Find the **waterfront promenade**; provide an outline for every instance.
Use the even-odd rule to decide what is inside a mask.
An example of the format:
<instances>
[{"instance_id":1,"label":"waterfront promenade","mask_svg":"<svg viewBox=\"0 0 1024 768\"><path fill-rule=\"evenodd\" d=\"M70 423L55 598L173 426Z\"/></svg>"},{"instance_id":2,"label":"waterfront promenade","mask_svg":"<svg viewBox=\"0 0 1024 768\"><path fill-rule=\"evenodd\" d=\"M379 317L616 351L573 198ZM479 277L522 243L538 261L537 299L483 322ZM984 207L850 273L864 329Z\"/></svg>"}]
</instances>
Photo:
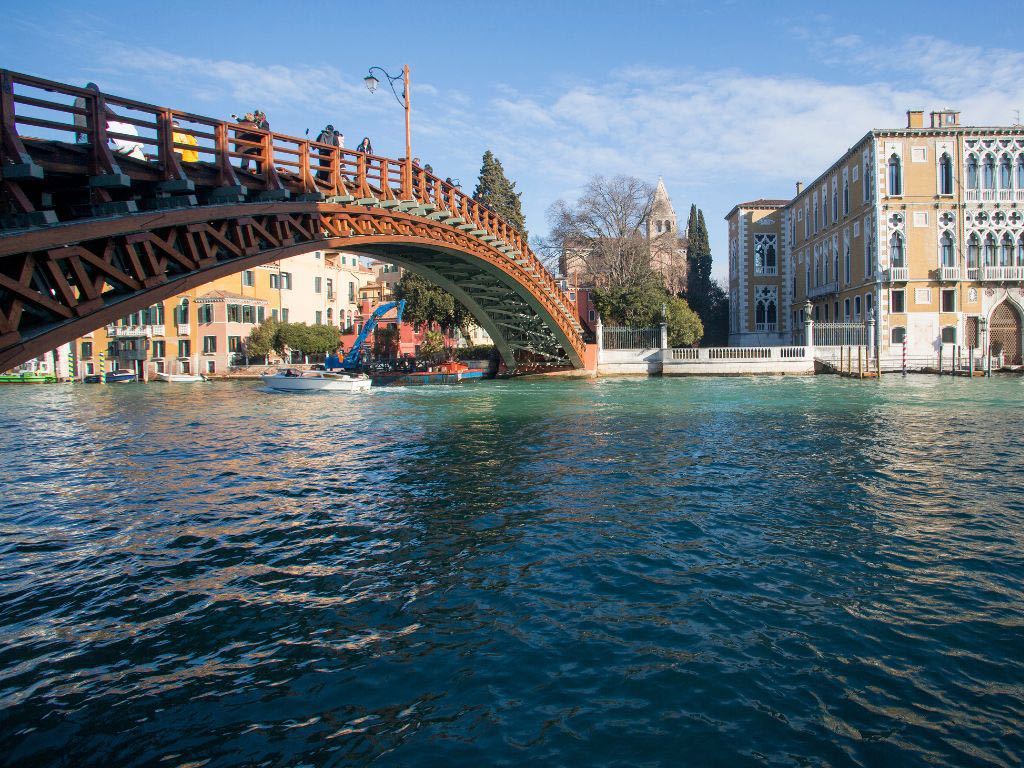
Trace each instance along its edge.
<instances>
[{"instance_id":1,"label":"waterfront promenade","mask_svg":"<svg viewBox=\"0 0 1024 768\"><path fill-rule=\"evenodd\" d=\"M1024 379L1004 375L983 381L911 375L866 385L834 377L509 380L447 388L381 389L356 400L272 395L252 383L218 382L191 387L45 387L0 389L5 502L0 516L0 765L635 765L1012 765L1024 751L1024 662L1018 649L1024 609L1024 464L1018 442L1024 423Z\"/></svg>"}]
</instances>

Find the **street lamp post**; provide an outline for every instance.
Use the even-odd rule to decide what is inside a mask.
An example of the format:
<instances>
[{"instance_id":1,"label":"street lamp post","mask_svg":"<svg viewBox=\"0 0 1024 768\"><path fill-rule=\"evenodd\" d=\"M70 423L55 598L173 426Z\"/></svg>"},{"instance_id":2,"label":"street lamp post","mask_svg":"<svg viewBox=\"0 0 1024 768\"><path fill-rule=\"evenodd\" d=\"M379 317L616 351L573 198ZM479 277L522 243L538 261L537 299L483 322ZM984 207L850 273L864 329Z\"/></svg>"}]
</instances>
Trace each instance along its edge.
<instances>
[{"instance_id":1,"label":"street lamp post","mask_svg":"<svg viewBox=\"0 0 1024 768\"><path fill-rule=\"evenodd\" d=\"M386 78L397 101L405 108L405 129L406 147L404 177L403 183L405 195L411 196L412 178L411 129L410 113L411 109L410 94L410 71L408 65L404 65L401 76L393 76L381 67L375 66L370 67L364 81L368 90L372 93L376 91L380 81L374 74L374 70L378 71ZM400 97L394 84L399 80L403 80L403 93Z\"/></svg>"}]
</instances>

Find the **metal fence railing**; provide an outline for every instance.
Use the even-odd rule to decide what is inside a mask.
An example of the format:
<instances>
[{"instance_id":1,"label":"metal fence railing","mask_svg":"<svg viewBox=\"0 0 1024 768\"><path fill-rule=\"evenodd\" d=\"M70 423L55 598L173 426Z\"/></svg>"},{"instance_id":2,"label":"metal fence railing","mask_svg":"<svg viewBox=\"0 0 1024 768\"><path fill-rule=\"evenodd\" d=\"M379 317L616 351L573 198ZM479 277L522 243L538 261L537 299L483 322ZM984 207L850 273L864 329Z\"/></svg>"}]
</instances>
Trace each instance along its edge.
<instances>
[{"instance_id":1,"label":"metal fence railing","mask_svg":"<svg viewBox=\"0 0 1024 768\"><path fill-rule=\"evenodd\" d=\"M660 327L646 328L604 326L602 330L602 344L605 350L654 349L661 348L661 331Z\"/></svg>"},{"instance_id":2,"label":"metal fence railing","mask_svg":"<svg viewBox=\"0 0 1024 768\"><path fill-rule=\"evenodd\" d=\"M853 346L866 344L866 329L864 323L839 323L815 322L813 328L814 342L815 346Z\"/></svg>"}]
</instances>

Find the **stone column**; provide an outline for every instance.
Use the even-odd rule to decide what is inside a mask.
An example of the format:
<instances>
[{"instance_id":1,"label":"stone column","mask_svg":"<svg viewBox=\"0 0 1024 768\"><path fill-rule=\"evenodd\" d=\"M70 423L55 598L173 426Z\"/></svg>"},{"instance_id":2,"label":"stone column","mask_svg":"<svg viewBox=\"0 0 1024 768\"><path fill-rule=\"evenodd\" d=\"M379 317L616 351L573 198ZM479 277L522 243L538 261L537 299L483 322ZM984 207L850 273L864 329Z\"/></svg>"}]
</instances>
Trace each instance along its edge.
<instances>
[{"instance_id":1,"label":"stone column","mask_svg":"<svg viewBox=\"0 0 1024 768\"><path fill-rule=\"evenodd\" d=\"M814 346L814 339L813 328L814 324L813 317L813 305L808 299L804 306L804 344L810 351Z\"/></svg>"},{"instance_id":2,"label":"stone column","mask_svg":"<svg viewBox=\"0 0 1024 768\"><path fill-rule=\"evenodd\" d=\"M663 302L662 313L662 321L660 325L660 348L666 351L669 347L668 340L667 307Z\"/></svg>"},{"instance_id":3,"label":"stone column","mask_svg":"<svg viewBox=\"0 0 1024 768\"><path fill-rule=\"evenodd\" d=\"M865 322L865 345L869 355L871 354L875 347L875 332L876 328L875 319L873 315L868 317Z\"/></svg>"},{"instance_id":4,"label":"stone column","mask_svg":"<svg viewBox=\"0 0 1024 768\"><path fill-rule=\"evenodd\" d=\"M598 365L601 361L603 349L603 322L600 313L596 314L595 332L597 351L597 359Z\"/></svg>"}]
</instances>

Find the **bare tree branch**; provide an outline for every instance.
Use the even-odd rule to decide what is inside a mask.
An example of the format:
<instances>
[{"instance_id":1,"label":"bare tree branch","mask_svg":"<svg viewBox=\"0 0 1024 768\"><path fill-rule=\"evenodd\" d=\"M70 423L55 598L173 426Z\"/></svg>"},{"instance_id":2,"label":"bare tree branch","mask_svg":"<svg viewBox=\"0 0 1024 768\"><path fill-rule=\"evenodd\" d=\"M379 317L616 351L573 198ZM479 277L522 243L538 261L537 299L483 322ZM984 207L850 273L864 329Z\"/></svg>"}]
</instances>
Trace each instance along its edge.
<instances>
[{"instance_id":1,"label":"bare tree branch","mask_svg":"<svg viewBox=\"0 0 1024 768\"><path fill-rule=\"evenodd\" d=\"M561 273L565 275L576 274L585 284L618 286L634 284L648 277L651 271L649 246L644 230L652 206L654 190L651 185L635 177L619 175L611 178L596 176L591 179L580 198L572 205L563 200L556 201L547 211L552 233L542 246L551 261L557 253Z\"/></svg>"}]
</instances>

